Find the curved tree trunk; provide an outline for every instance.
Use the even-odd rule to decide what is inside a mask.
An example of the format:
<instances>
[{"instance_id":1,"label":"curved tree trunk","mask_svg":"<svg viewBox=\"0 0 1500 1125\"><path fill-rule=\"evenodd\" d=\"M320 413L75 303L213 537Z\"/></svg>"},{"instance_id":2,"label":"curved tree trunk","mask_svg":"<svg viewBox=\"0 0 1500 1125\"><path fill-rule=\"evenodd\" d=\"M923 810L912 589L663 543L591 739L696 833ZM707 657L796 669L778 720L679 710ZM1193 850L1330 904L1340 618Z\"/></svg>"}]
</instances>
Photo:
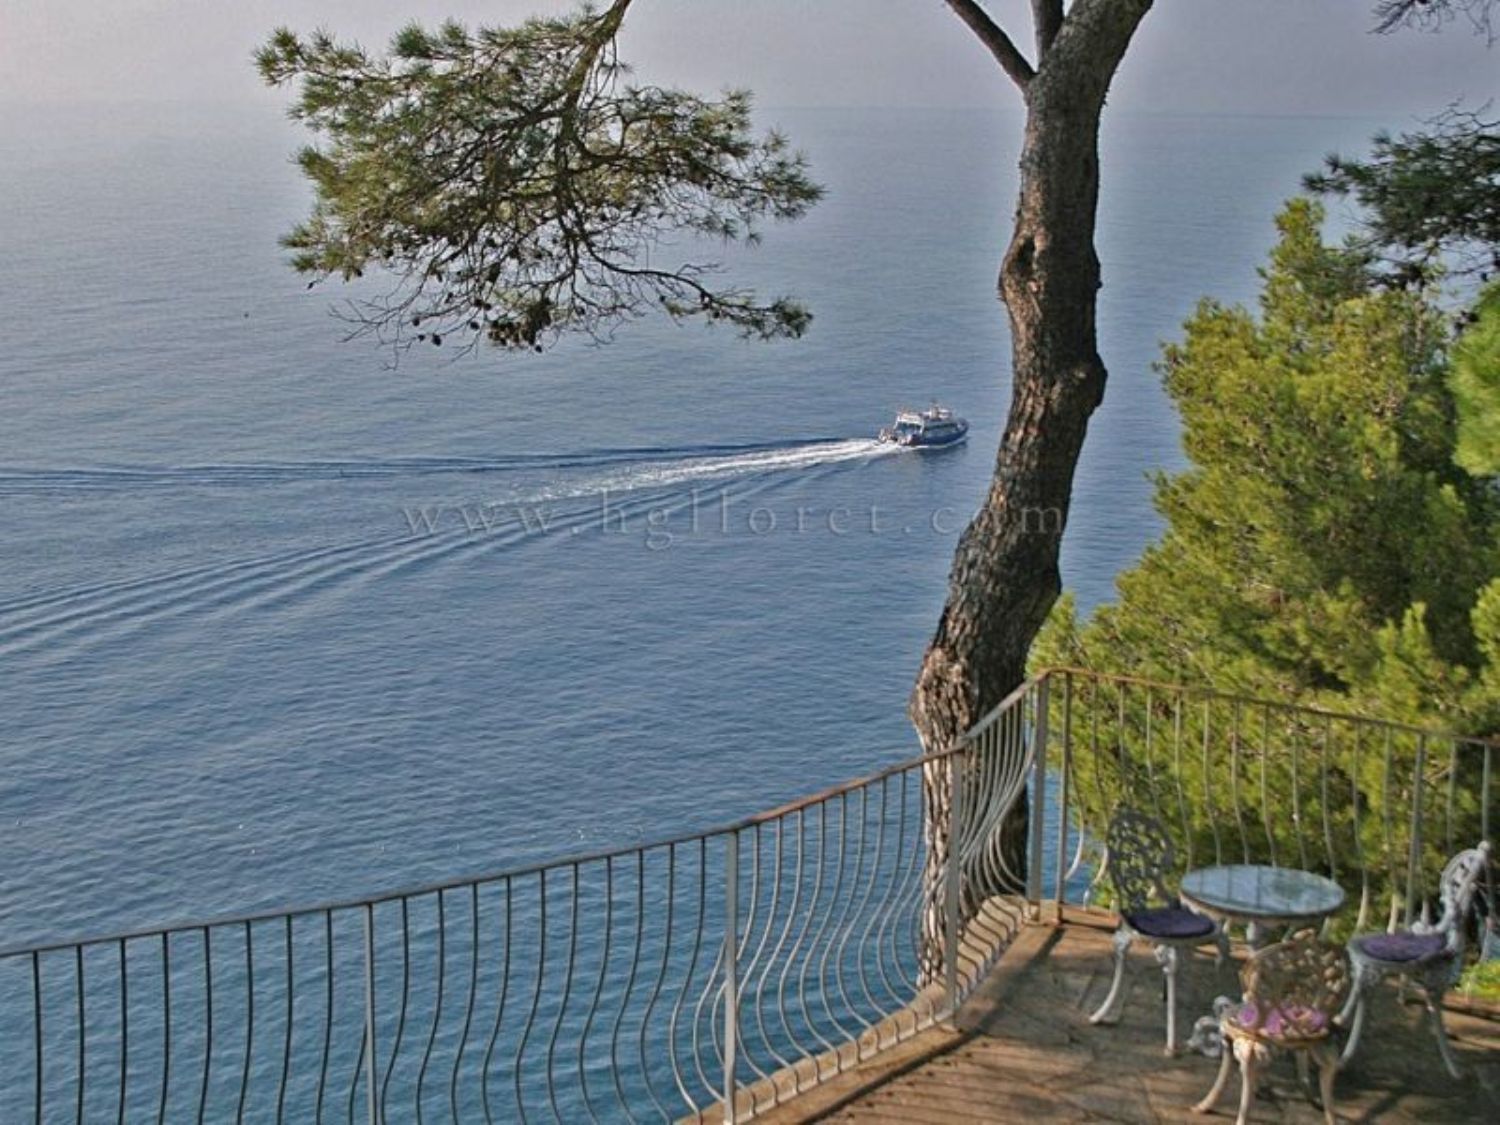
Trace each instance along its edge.
<instances>
[{"instance_id":1,"label":"curved tree trunk","mask_svg":"<svg viewBox=\"0 0 1500 1125\"><path fill-rule=\"evenodd\" d=\"M1012 400L993 479L982 508L960 539L950 574L947 601L922 663L908 710L927 753L946 749L1024 679L1028 649L1060 592L1059 547L1068 514L1073 478L1090 416L1101 401L1107 372L1097 352L1095 314L1101 272L1094 245L1099 179L1097 140L1105 93L1127 46L1153 0L1077 0L1049 44L1038 25L1042 61L1023 85L1027 110L1015 228L1001 268L999 287L1012 330ZM941 881L948 850L947 767L933 767L923 781L928 844L923 966L926 979L935 979L942 960ZM1023 800L990 846L999 849L1000 870L1025 872L1026 810ZM966 885L961 896L966 917L985 896L1019 887Z\"/></svg>"}]
</instances>

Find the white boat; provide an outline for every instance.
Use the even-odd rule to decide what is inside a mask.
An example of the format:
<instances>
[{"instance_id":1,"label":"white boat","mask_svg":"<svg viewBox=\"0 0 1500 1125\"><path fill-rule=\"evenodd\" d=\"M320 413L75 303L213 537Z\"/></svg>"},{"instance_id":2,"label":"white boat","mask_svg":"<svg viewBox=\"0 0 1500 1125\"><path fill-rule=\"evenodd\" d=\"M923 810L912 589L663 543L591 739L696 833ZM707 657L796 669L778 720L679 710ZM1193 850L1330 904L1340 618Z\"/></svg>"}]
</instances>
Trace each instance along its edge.
<instances>
[{"instance_id":1,"label":"white boat","mask_svg":"<svg viewBox=\"0 0 1500 1125\"><path fill-rule=\"evenodd\" d=\"M966 438L968 427L967 421L946 408L934 403L930 408L921 411L904 409L898 412L893 424L882 429L877 436L879 441L914 448L942 447L960 443Z\"/></svg>"}]
</instances>

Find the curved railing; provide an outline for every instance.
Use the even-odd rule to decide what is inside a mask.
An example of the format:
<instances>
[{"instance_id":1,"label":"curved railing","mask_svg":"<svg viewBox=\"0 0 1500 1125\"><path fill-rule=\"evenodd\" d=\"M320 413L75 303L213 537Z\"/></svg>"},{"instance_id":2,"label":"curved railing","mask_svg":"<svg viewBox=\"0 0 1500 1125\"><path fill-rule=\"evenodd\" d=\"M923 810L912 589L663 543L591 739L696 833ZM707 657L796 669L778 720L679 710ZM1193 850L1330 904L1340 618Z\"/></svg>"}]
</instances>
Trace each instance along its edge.
<instances>
[{"instance_id":1,"label":"curved railing","mask_svg":"<svg viewBox=\"0 0 1500 1125\"><path fill-rule=\"evenodd\" d=\"M1263 860L1323 871L1351 891L1343 927L1405 922L1424 911L1444 855L1491 833L1496 805L1495 743L1209 691L1060 669L1027 682L979 722L953 751L905 763L723 828L532 867L333 903L0 951L0 1122L474 1122L747 1120L946 1018L970 995L1027 917L1049 899L1059 912L1091 901L1099 872L1095 845L1110 810L1126 801L1165 821L1187 866ZM1023 798L1032 812L1024 842L1012 836Z\"/></svg>"},{"instance_id":2,"label":"curved railing","mask_svg":"<svg viewBox=\"0 0 1500 1125\"><path fill-rule=\"evenodd\" d=\"M990 885L1001 875L985 842L1027 780L1032 685L1027 685L951 753L911 761L721 829L512 871L334 903L0 951L0 1121L561 1122L749 1118L929 1026L961 1001L1021 921L1014 907L951 898L952 918L940 922L946 887ZM955 880L929 861L923 783L939 776L956 789L963 863ZM940 981L922 956L936 939L953 968Z\"/></svg>"}]
</instances>

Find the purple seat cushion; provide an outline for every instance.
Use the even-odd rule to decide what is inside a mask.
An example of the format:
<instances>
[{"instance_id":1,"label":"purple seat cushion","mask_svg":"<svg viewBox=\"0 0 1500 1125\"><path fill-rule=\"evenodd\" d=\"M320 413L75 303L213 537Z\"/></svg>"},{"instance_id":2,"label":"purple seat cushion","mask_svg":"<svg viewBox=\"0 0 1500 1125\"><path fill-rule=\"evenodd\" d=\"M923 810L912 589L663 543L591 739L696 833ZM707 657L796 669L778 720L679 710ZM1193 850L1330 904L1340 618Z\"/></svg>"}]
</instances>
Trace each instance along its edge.
<instances>
[{"instance_id":1,"label":"purple seat cushion","mask_svg":"<svg viewBox=\"0 0 1500 1125\"><path fill-rule=\"evenodd\" d=\"M1366 935L1352 939L1360 952L1375 960L1399 963L1414 962L1428 960L1441 956L1446 952L1446 940L1442 934L1417 934L1406 931Z\"/></svg>"},{"instance_id":2,"label":"purple seat cushion","mask_svg":"<svg viewBox=\"0 0 1500 1125\"><path fill-rule=\"evenodd\" d=\"M1180 907L1164 907L1135 911L1127 911L1123 916L1128 925L1143 936L1155 938L1186 938L1211 935L1215 930L1215 924L1208 918Z\"/></svg>"},{"instance_id":3,"label":"purple seat cushion","mask_svg":"<svg viewBox=\"0 0 1500 1125\"><path fill-rule=\"evenodd\" d=\"M1249 1031L1275 1039L1307 1039L1320 1037L1327 1032L1329 1024L1329 1014L1319 1009L1301 1006L1286 1006L1274 1008L1262 1015L1254 1002L1246 1002L1231 1018L1235 1024Z\"/></svg>"}]
</instances>

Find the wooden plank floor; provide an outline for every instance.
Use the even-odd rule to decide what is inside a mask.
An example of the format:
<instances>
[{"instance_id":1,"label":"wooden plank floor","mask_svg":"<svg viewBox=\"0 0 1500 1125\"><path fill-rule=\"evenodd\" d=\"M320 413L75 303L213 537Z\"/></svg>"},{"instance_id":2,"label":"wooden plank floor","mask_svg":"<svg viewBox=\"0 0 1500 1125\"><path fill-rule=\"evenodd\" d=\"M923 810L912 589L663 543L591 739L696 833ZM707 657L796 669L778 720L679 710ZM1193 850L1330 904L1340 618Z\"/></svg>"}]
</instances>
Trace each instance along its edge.
<instances>
[{"instance_id":1,"label":"wooden plank floor","mask_svg":"<svg viewBox=\"0 0 1500 1125\"><path fill-rule=\"evenodd\" d=\"M1089 1025L1086 1016L1107 991L1111 956L1108 928L1097 924L1027 927L959 1019L958 1028L936 1029L903 1048L896 1059L880 1059L836 1088L790 1104L772 1116L775 1121L820 1121L882 1125L965 1125L969 1123L1115 1122L1145 1125L1233 1120L1239 1081L1234 1077L1215 1116L1195 1116L1189 1109L1211 1086L1218 1063L1196 1053L1165 1058L1161 973L1145 946L1135 948L1121 1023L1112 1027ZM1341 1121L1500 1123L1500 1023L1449 1011L1446 1022L1466 1075L1455 1083L1443 1069L1420 1006L1400 1003L1393 985L1377 996L1359 1055L1338 1077L1337 1105ZM1214 996L1237 993L1236 966L1216 966L1207 953L1184 964L1179 991L1180 1023L1184 1039L1195 1018L1210 1011ZM1315 1125L1324 1119L1299 1087L1289 1058L1275 1064L1259 1095L1253 1121Z\"/></svg>"}]
</instances>

